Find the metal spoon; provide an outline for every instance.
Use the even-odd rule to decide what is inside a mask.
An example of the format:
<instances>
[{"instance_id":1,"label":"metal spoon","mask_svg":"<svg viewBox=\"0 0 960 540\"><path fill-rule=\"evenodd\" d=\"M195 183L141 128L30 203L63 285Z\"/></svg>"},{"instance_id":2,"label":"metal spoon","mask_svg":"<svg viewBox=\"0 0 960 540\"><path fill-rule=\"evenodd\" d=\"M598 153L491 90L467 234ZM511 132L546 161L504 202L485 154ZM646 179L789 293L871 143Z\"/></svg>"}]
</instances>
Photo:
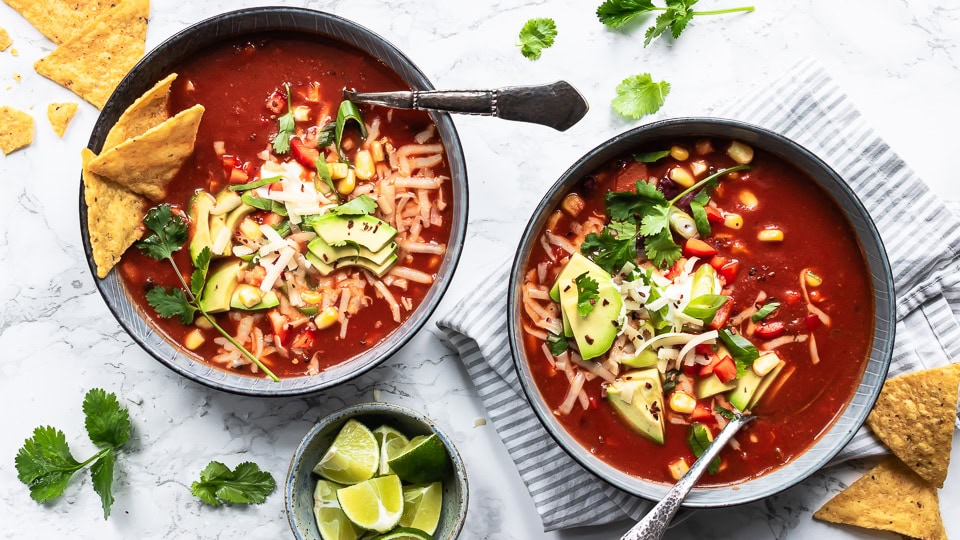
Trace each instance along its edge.
<instances>
[{"instance_id":1,"label":"metal spoon","mask_svg":"<svg viewBox=\"0 0 960 540\"><path fill-rule=\"evenodd\" d=\"M686 496L708 467L710 463L727 443L743 426L757 418L752 415L738 415L735 419L730 421L689 470L656 506L640 521L622 536L620 540L656 540L662 537Z\"/></svg>"},{"instance_id":2,"label":"metal spoon","mask_svg":"<svg viewBox=\"0 0 960 540\"><path fill-rule=\"evenodd\" d=\"M453 113L495 116L508 120L540 124L564 131L577 123L588 111L589 105L581 94L565 80L546 85L518 86L487 90L441 91L410 91L359 93L352 89L343 89L343 98L356 103L363 103L401 109L434 110Z\"/></svg>"}]
</instances>

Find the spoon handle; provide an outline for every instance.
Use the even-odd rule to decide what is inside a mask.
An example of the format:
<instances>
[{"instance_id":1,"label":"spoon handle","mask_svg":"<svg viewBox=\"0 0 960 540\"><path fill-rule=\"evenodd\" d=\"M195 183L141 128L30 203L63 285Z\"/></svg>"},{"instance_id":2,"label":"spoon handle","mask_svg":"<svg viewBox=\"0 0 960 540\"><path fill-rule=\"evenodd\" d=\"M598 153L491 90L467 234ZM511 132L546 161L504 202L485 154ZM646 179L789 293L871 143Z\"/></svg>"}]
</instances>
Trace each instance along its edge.
<instances>
[{"instance_id":1,"label":"spoon handle","mask_svg":"<svg viewBox=\"0 0 960 540\"><path fill-rule=\"evenodd\" d=\"M562 132L578 122L588 111L589 105L580 93L565 80L546 85L519 86L485 90L439 91L411 91L360 93L350 90L344 90L344 98L355 102L402 109L435 110L452 113L495 116L505 119L546 125Z\"/></svg>"},{"instance_id":2,"label":"spoon handle","mask_svg":"<svg viewBox=\"0 0 960 540\"><path fill-rule=\"evenodd\" d=\"M741 415L728 423L716 438L688 471L656 506L641 520L621 537L621 540L656 540L662 537L685 497L709 466L710 463L726 445L729 440L745 425L757 417L750 415Z\"/></svg>"}]
</instances>

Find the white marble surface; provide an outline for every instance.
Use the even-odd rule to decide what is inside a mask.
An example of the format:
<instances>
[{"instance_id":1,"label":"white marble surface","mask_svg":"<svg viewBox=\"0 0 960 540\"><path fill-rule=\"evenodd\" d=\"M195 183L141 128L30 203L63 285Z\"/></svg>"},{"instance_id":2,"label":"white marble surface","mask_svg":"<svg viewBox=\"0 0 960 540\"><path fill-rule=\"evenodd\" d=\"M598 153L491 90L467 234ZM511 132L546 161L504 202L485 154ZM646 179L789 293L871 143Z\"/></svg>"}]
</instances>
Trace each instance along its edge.
<instances>
[{"instance_id":1,"label":"white marble surface","mask_svg":"<svg viewBox=\"0 0 960 540\"><path fill-rule=\"evenodd\" d=\"M343 404L379 398L420 409L449 430L466 460L471 482L471 504L464 538L516 539L551 538L617 538L627 525L543 534L536 512L491 425L474 427L484 413L463 369L439 342L432 325L385 365L337 390L311 399L264 400L227 395L183 380L153 360L125 335L101 301L82 253L78 224L79 149L85 144L98 112L84 102L63 140L54 135L44 116L49 101L78 101L72 94L33 72L31 65L54 47L5 4L0 4L0 25L9 31L20 56L0 52L0 103L30 111L37 120L34 146L0 159L0 499L0 538L289 538L280 491L259 507L211 509L191 496L187 487L209 460L255 460L282 480L295 445L316 419ZM625 76L648 71L674 85L659 118L706 113L807 55L824 63L880 133L942 197L960 199L954 126L960 125L960 3L929 0L757 0L755 14L696 19L677 43L663 38L642 49L642 28L629 35L605 30L592 15L598 0L422 0L350 0L344 1L275 2L327 10L370 27L407 52L439 88L467 88L568 80L581 90L593 106L585 120L567 132L480 118L456 119L467 157L472 198L468 238L460 266L439 315L494 265L511 257L525 219L549 184L586 149L638 123L621 120L608 108L615 86ZM65 430L76 455L94 451L83 432L80 404L84 391L96 385L117 393L131 412L136 436L119 463L112 518L104 522L87 475L81 475L54 504L36 505L16 477L12 457L36 425L51 424ZM699 513L670 532L671 538L867 538L864 532L813 522L811 512L859 474L853 466L825 471L777 497L743 507ZM147 43L149 49L185 26L229 9L270 2L215 0L188 2L153 0ZM529 17L555 17L559 30L558 42L535 63L524 59L515 45L518 30ZM939 493L949 534L960 538L960 517L947 509L960 506L960 459L955 459L946 487ZM701 0L703 9L739 5L738 0Z\"/></svg>"}]
</instances>

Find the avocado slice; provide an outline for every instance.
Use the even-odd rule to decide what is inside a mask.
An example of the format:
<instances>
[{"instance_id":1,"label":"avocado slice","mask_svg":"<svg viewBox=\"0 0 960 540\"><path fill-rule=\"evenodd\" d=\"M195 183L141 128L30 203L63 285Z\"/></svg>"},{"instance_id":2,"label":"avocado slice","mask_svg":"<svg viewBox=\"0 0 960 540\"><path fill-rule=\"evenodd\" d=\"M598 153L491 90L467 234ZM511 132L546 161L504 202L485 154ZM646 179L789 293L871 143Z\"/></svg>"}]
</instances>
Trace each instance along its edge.
<instances>
[{"instance_id":1,"label":"avocado slice","mask_svg":"<svg viewBox=\"0 0 960 540\"><path fill-rule=\"evenodd\" d=\"M779 374L786 362L782 361L764 377L757 375L752 369L748 369L746 373L741 378L736 381L737 385L731 392L729 396L729 402L741 411L749 410L759 399L769 386L772 380ZM759 391L762 385L763 391Z\"/></svg>"},{"instance_id":2,"label":"avocado slice","mask_svg":"<svg viewBox=\"0 0 960 540\"><path fill-rule=\"evenodd\" d=\"M191 260L195 262L204 247L211 248L212 242L209 226L210 209L215 205L215 199L208 193L202 190L195 193L188 204L188 213L192 226L192 233L189 248Z\"/></svg>"},{"instance_id":3,"label":"avocado slice","mask_svg":"<svg viewBox=\"0 0 960 540\"><path fill-rule=\"evenodd\" d=\"M575 252L570 257L567 263L558 275L557 279L554 284L549 293L551 298L554 302L560 302L560 296L559 285L562 280L566 279L573 280L578 276L586 272L599 281L601 276L606 279L611 279L608 273L579 252Z\"/></svg>"},{"instance_id":4,"label":"avocado slice","mask_svg":"<svg viewBox=\"0 0 960 540\"><path fill-rule=\"evenodd\" d=\"M275 307L279 305L279 299L275 291L270 291L263 293L258 288L248 284L238 284L231 296L230 308L235 309L252 311L268 309ZM258 293L262 295L260 301L252 306L248 306L243 303L240 298L241 289L255 289Z\"/></svg>"},{"instance_id":5,"label":"avocado slice","mask_svg":"<svg viewBox=\"0 0 960 540\"><path fill-rule=\"evenodd\" d=\"M335 270L334 266L325 262L318 257L311 251L308 250L304 256L321 274L325 276L329 274Z\"/></svg>"},{"instance_id":6,"label":"avocado slice","mask_svg":"<svg viewBox=\"0 0 960 540\"><path fill-rule=\"evenodd\" d=\"M627 372L622 378L615 381L606 387L606 398L612 407L631 429L657 443L662 445L664 441L664 434L663 393L659 373L655 368ZM630 395L631 390L632 394L630 402L625 401L624 394Z\"/></svg>"},{"instance_id":7,"label":"avocado slice","mask_svg":"<svg viewBox=\"0 0 960 540\"><path fill-rule=\"evenodd\" d=\"M232 210L225 218L223 226L230 231L230 239L226 244L223 251L218 255L228 256L232 254L233 237L237 234L240 222L247 216L255 211L256 208L241 202L241 204ZM211 240L216 241L216 236L211 235ZM212 234L212 226L211 231Z\"/></svg>"},{"instance_id":8,"label":"avocado slice","mask_svg":"<svg viewBox=\"0 0 960 540\"><path fill-rule=\"evenodd\" d=\"M210 273L199 302L200 309L208 313L216 313L228 311L231 306L231 301L238 282L239 271L245 263L234 258L220 263Z\"/></svg>"},{"instance_id":9,"label":"avocado slice","mask_svg":"<svg viewBox=\"0 0 960 540\"><path fill-rule=\"evenodd\" d=\"M340 216L332 213L310 218L308 223L323 241L332 246L351 241L366 248L372 252L377 252L386 246L396 236L397 231L387 223L371 215L353 216Z\"/></svg>"},{"instance_id":10,"label":"avocado slice","mask_svg":"<svg viewBox=\"0 0 960 540\"><path fill-rule=\"evenodd\" d=\"M585 317L580 316L577 306L578 302L577 286L573 280L561 281L559 287L563 317L567 319L581 355L585 360L600 356L609 350L619 331L619 321L622 304L620 292L613 283L608 274L605 278L591 274L598 283L598 298L593 310Z\"/></svg>"},{"instance_id":11,"label":"avocado slice","mask_svg":"<svg viewBox=\"0 0 960 540\"><path fill-rule=\"evenodd\" d=\"M695 388L696 398L701 399L732 390L737 386L736 380L724 383L713 373L707 377L699 379L696 383Z\"/></svg>"},{"instance_id":12,"label":"avocado slice","mask_svg":"<svg viewBox=\"0 0 960 540\"><path fill-rule=\"evenodd\" d=\"M621 358L620 363L627 366L635 368L647 368L655 366L658 364L659 360L657 353L648 348L633 356Z\"/></svg>"},{"instance_id":13,"label":"avocado slice","mask_svg":"<svg viewBox=\"0 0 960 540\"><path fill-rule=\"evenodd\" d=\"M395 254L397 250L397 246L396 242L391 241L378 251L374 252L364 246L357 244L338 247L331 246L325 242L322 238L318 237L310 241L307 246L310 251L314 253L317 257L329 264L333 264L342 259L362 257L378 265L383 264L390 256Z\"/></svg>"},{"instance_id":14,"label":"avocado slice","mask_svg":"<svg viewBox=\"0 0 960 540\"><path fill-rule=\"evenodd\" d=\"M753 409L784 368L786 364L782 359L781 362L763 378L763 380L757 388L752 398L748 404L748 409ZM791 368L789 372L785 373L784 377L789 376L794 368Z\"/></svg>"},{"instance_id":15,"label":"avocado slice","mask_svg":"<svg viewBox=\"0 0 960 540\"><path fill-rule=\"evenodd\" d=\"M351 257L338 260L331 265L323 261L311 251L307 251L305 257L321 274L325 276L337 269L352 266L358 266L367 269L379 277L385 274L389 269L398 259L398 255L394 253L387 258L381 265L362 257Z\"/></svg>"}]
</instances>

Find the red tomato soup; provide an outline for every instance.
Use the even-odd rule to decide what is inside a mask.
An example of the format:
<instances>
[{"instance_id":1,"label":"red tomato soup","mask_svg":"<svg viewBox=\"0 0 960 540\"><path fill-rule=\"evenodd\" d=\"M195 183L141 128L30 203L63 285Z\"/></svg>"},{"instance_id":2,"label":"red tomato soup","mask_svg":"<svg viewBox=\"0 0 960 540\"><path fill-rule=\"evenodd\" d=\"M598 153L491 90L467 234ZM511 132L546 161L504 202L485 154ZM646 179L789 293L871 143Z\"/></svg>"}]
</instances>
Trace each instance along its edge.
<instances>
[{"instance_id":1,"label":"red tomato soup","mask_svg":"<svg viewBox=\"0 0 960 540\"><path fill-rule=\"evenodd\" d=\"M451 191L447 158L434 124L426 113L358 107L341 100L343 87L366 91L409 90L409 86L377 59L340 42L309 40L267 34L214 47L177 66L168 108L171 115L199 103L205 107L193 154L171 184L163 201L190 223L188 241L173 259L188 278L204 245L213 255L203 305L220 327L279 377L311 375L344 362L382 341L418 307L436 277L450 236ZM264 376L253 361L201 316L186 324L178 317L160 318L146 296L152 288L182 286L171 266L130 249L120 264L121 275L133 300L159 331L213 367L251 376Z\"/></svg>"},{"instance_id":2,"label":"red tomato soup","mask_svg":"<svg viewBox=\"0 0 960 540\"><path fill-rule=\"evenodd\" d=\"M850 224L829 196L801 172L772 155L737 142L717 139L682 140L619 158L583 180L552 214L529 261L523 287L523 342L530 367L541 394L565 429L593 454L619 470L655 482L672 483L681 476L736 410L755 412L759 418L742 430L721 454L699 485L727 485L762 475L801 455L830 427L854 393L866 363L873 334L873 293L862 251Z\"/></svg>"}]
</instances>

